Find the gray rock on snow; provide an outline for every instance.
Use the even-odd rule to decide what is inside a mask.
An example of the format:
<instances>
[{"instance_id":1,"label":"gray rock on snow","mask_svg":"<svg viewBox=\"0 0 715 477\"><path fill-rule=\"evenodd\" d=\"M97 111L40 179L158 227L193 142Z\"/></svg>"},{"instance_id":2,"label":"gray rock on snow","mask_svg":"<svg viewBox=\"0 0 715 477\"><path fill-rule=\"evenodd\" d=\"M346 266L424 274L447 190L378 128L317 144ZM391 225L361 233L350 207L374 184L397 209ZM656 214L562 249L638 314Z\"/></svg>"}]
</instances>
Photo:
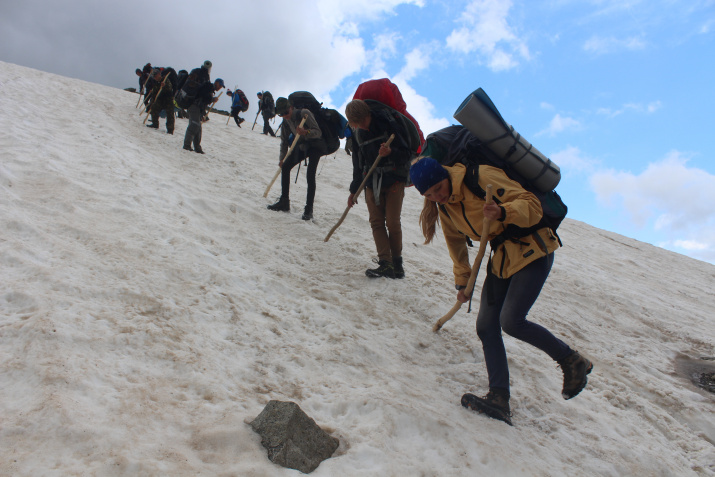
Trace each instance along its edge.
<instances>
[{"instance_id":1,"label":"gray rock on snow","mask_svg":"<svg viewBox=\"0 0 715 477\"><path fill-rule=\"evenodd\" d=\"M331 457L339 445L339 441L322 430L313 419L306 415L296 403L271 400L260 414L250 424L254 431L261 435L261 442L268 452L268 458L273 462L284 467L295 469L305 473L309 473L316 469L322 461Z\"/></svg>"}]
</instances>

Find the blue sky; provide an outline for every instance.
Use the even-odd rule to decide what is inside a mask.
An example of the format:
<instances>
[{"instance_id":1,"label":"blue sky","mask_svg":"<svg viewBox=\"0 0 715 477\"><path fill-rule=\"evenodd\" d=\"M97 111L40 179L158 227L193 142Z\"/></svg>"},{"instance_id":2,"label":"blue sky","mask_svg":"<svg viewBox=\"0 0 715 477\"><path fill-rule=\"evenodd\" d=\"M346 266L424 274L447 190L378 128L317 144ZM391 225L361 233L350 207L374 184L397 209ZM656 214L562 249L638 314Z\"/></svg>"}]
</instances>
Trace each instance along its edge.
<instances>
[{"instance_id":1,"label":"blue sky","mask_svg":"<svg viewBox=\"0 0 715 477\"><path fill-rule=\"evenodd\" d=\"M209 58L214 62L213 77L223 77L229 85L237 85L253 99L257 90L269 89L277 96L301 89L309 90L328 104L342 109L359 83L367 79L388 76L399 85L411 113L419 120L425 134L455 122L451 116L467 94L481 86L516 130L562 168L562 181L557 189L570 207L569 217L715 264L715 157L710 144L715 128L715 0L587 0L519 1L515 0L431 1L374 0L293 2L288 0L191 2L125 2L105 5L85 0L29 1L0 4L0 60L121 88L137 84L132 70L150 60L155 65L191 69ZM255 116L255 99L246 116ZM219 105L228 108L228 98Z\"/></svg>"}]
</instances>

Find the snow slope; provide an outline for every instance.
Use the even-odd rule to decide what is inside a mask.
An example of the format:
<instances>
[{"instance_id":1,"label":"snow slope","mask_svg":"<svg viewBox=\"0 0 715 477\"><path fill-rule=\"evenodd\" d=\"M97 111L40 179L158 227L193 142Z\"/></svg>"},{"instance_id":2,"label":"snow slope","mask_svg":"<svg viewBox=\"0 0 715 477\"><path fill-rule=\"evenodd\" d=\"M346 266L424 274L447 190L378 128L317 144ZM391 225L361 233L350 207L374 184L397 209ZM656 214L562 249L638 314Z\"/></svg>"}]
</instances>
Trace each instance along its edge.
<instances>
[{"instance_id":1,"label":"snow slope","mask_svg":"<svg viewBox=\"0 0 715 477\"><path fill-rule=\"evenodd\" d=\"M203 156L180 149L187 120L178 119L174 137L141 125L136 94L0 62L0 389L0 475L196 475L287 476L299 473L270 463L257 435L247 425L271 399L294 401L341 443L337 453L312 473L317 476L632 475L715 476L715 398L692 384L688 375L715 363L702 359L715 357L715 266L567 219L560 230L563 245L545 289L530 316L595 362L587 388L574 400L561 399L561 371L545 354L507 336L512 382L513 428L462 409L461 394L486 392L486 373L472 315L463 309L436 335L430 327L455 303L451 264L441 235L433 245L423 246L417 220L422 201L415 189L408 190L403 211L405 280L369 279L363 275L375 253L363 200L328 242L322 240L344 211L352 164L343 151L320 162L314 222L300 220L306 190L304 171L292 189L291 214L266 211L281 191L277 183L266 200L261 196L277 168L279 140L261 135L260 126L239 128L217 114L204 126ZM35 95L38 84L53 87Z\"/></svg>"}]
</instances>

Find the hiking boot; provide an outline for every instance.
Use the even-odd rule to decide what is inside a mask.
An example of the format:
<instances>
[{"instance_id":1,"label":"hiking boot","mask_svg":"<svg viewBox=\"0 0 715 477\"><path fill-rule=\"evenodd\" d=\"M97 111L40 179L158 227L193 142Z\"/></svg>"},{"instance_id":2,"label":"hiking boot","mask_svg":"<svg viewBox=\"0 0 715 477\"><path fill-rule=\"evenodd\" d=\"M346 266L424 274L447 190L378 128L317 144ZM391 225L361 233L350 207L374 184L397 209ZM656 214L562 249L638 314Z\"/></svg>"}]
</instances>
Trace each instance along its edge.
<instances>
[{"instance_id":1,"label":"hiking boot","mask_svg":"<svg viewBox=\"0 0 715 477\"><path fill-rule=\"evenodd\" d=\"M239 116L238 120L239 118L239 128L241 123L242 125L242 123L246 121L245 120L244 118L240 118Z\"/></svg>"},{"instance_id":2,"label":"hiking boot","mask_svg":"<svg viewBox=\"0 0 715 477\"><path fill-rule=\"evenodd\" d=\"M169 134L173 135L173 130L167 130L167 134Z\"/></svg>"},{"instance_id":3,"label":"hiking boot","mask_svg":"<svg viewBox=\"0 0 715 477\"><path fill-rule=\"evenodd\" d=\"M290 210L290 204L289 199L282 197L275 203L267 206L268 210L289 212Z\"/></svg>"},{"instance_id":4,"label":"hiking boot","mask_svg":"<svg viewBox=\"0 0 715 477\"><path fill-rule=\"evenodd\" d=\"M491 418L501 420L512 426L511 419L512 415L510 411L509 401L510 397L508 389L491 388L486 396L482 397L478 397L469 393L463 395L461 401L462 406L466 408L487 416Z\"/></svg>"},{"instance_id":5,"label":"hiking boot","mask_svg":"<svg viewBox=\"0 0 715 477\"><path fill-rule=\"evenodd\" d=\"M394 276L398 279L403 279L405 275L403 267L403 262L402 257L393 257Z\"/></svg>"},{"instance_id":6,"label":"hiking boot","mask_svg":"<svg viewBox=\"0 0 715 477\"><path fill-rule=\"evenodd\" d=\"M368 269L365 273L367 277L374 278L384 277L391 278L395 278L395 273L394 268L392 262L385 260L381 260L377 261L379 266L375 269Z\"/></svg>"},{"instance_id":7,"label":"hiking boot","mask_svg":"<svg viewBox=\"0 0 715 477\"><path fill-rule=\"evenodd\" d=\"M567 400L576 396L583 390L587 383L587 375L592 371L593 365L589 360L581 356L578 352L574 351L571 355L558 361L558 364L562 369L564 376L564 380L562 394L563 398Z\"/></svg>"},{"instance_id":8,"label":"hiking boot","mask_svg":"<svg viewBox=\"0 0 715 477\"><path fill-rule=\"evenodd\" d=\"M193 151L193 149L189 146L185 145L184 144L183 149L189 151Z\"/></svg>"},{"instance_id":9,"label":"hiking boot","mask_svg":"<svg viewBox=\"0 0 715 477\"><path fill-rule=\"evenodd\" d=\"M304 212L302 216L302 220L308 221L313 219L313 210L312 206L306 206L304 210Z\"/></svg>"},{"instance_id":10,"label":"hiking boot","mask_svg":"<svg viewBox=\"0 0 715 477\"><path fill-rule=\"evenodd\" d=\"M157 129L159 128L159 125L154 123L150 123L145 126L147 127Z\"/></svg>"},{"instance_id":11,"label":"hiking boot","mask_svg":"<svg viewBox=\"0 0 715 477\"><path fill-rule=\"evenodd\" d=\"M201 153L199 154L204 154L204 152L200 146L195 146L194 148L194 152Z\"/></svg>"}]
</instances>

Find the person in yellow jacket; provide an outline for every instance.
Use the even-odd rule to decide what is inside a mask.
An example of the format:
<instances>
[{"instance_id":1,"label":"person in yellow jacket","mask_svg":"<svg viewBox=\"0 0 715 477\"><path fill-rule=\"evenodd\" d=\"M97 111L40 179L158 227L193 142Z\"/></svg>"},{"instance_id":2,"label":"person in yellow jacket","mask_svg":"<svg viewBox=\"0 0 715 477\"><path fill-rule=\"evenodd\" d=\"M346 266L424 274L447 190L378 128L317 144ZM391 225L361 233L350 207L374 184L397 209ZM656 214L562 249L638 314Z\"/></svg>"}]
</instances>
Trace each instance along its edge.
<instances>
[{"instance_id":1,"label":"person in yellow jacket","mask_svg":"<svg viewBox=\"0 0 715 477\"><path fill-rule=\"evenodd\" d=\"M482 291L476 325L477 334L482 344L489 381L489 393L482 398L467 393L461 398L463 406L511 424L509 374L506 354L501 331L526 342L545 352L561 366L564 376L562 395L566 400L575 397L585 386L593 364L541 325L527 320L527 314L539 295L554 262L554 252L559 246L559 240L549 228L544 227L526 236L496 241L510 224L524 229L539 224L543 211L537 197L509 178L503 170L488 165L472 166L457 164L451 167L443 166L432 157L422 157L411 166L410 177L416 188L425 198L420 223L427 244L433 240L437 225L441 224L452 262L458 301L464 303L471 299L464 293L471 271L466 238L479 242L485 218L490 220L488 239L492 241L493 249ZM490 183L493 188L493 202L487 204L483 193Z\"/></svg>"}]
</instances>

